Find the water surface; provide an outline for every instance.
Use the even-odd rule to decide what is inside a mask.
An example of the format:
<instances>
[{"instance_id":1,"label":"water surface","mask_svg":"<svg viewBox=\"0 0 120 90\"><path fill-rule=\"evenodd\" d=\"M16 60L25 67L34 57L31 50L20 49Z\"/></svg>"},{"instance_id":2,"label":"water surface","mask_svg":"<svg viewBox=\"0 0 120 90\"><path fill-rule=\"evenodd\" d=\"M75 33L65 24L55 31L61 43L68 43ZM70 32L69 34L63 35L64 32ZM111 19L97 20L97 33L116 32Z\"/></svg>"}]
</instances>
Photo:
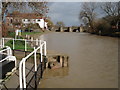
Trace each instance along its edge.
<instances>
[{"instance_id":1,"label":"water surface","mask_svg":"<svg viewBox=\"0 0 120 90\"><path fill-rule=\"evenodd\" d=\"M102 36L93 35L85 33L49 33L42 36L41 37L41 38L47 41L47 48L48 50L52 50L67 54L69 55L69 67L67 68L57 69L51 70L47 69L44 74L44 76L39 86L39 88L117 88L118 86L118 40L117 38Z\"/></svg>"}]
</instances>

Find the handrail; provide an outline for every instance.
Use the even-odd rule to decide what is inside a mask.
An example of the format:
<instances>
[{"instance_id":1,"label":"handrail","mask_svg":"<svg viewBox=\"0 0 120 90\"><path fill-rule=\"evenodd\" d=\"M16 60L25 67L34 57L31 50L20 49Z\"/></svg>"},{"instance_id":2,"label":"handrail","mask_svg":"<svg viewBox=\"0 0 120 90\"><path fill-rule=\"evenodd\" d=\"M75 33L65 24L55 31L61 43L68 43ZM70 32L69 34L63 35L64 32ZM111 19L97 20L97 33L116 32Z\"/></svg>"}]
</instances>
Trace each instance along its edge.
<instances>
[{"instance_id":1,"label":"handrail","mask_svg":"<svg viewBox=\"0 0 120 90\"><path fill-rule=\"evenodd\" d=\"M27 51L27 42L35 42L38 47L39 45L41 40L35 39L37 40L33 40L21 39L9 38L3 38L1 39L1 43L0 47L3 48L5 45L5 40L13 40L12 50L13 49L14 51L15 47L15 41L19 41L17 40L21 41L24 41L25 43L25 51Z\"/></svg>"},{"instance_id":2,"label":"handrail","mask_svg":"<svg viewBox=\"0 0 120 90\"><path fill-rule=\"evenodd\" d=\"M37 69L37 61L36 54L38 50L40 50L41 58L41 63L43 61L42 58L43 55L47 56L46 55L46 41L40 41L40 46L35 49L35 48L34 46L34 51L32 52L24 58L22 59L19 65L19 77L20 89L25 88L26 88L26 81L25 68L25 64L26 60L34 54L34 60L35 70L36 73ZM44 54L42 50L42 49L44 48ZM44 47L43 48L43 46L44 46Z\"/></svg>"},{"instance_id":3,"label":"handrail","mask_svg":"<svg viewBox=\"0 0 120 90\"><path fill-rule=\"evenodd\" d=\"M0 54L1 53L5 51L7 51L7 54L5 54L11 56L12 55L12 51L10 47L8 46L6 46L6 49L0 50Z\"/></svg>"},{"instance_id":4,"label":"handrail","mask_svg":"<svg viewBox=\"0 0 120 90\"><path fill-rule=\"evenodd\" d=\"M8 59L9 57L7 55L7 57L1 60L0 63Z\"/></svg>"},{"instance_id":5,"label":"handrail","mask_svg":"<svg viewBox=\"0 0 120 90\"><path fill-rule=\"evenodd\" d=\"M43 60L43 55L46 56L46 41L35 39L37 40L33 40L21 39L7 38L2 38L1 41L1 45L0 45L2 49L5 45L5 40L13 40L13 51L15 48L15 41L18 40L25 41L25 51L27 51L27 42L31 41L32 42L36 42L36 46L38 46L36 49L35 46L33 51L34 52L32 52L20 61L19 66L19 77L20 89L25 88L26 88L26 77L25 73L26 75L25 71L26 73L25 68L25 64L28 58L32 56L34 53L34 60L35 72L37 72L37 58L36 54L39 49L41 51L39 51L41 56L40 60L42 64ZM43 50L44 48L44 52ZM16 63L16 60L15 61Z\"/></svg>"},{"instance_id":6,"label":"handrail","mask_svg":"<svg viewBox=\"0 0 120 90\"><path fill-rule=\"evenodd\" d=\"M2 54L6 54L8 56L4 58L5 59L0 60L0 63L6 60L13 61L15 61L15 70L17 66L17 61L15 56L12 55L12 51L10 47L8 46L6 46L6 49L0 50L1 55ZM5 51L6 51L8 52L5 53L1 53Z\"/></svg>"}]
</instances>

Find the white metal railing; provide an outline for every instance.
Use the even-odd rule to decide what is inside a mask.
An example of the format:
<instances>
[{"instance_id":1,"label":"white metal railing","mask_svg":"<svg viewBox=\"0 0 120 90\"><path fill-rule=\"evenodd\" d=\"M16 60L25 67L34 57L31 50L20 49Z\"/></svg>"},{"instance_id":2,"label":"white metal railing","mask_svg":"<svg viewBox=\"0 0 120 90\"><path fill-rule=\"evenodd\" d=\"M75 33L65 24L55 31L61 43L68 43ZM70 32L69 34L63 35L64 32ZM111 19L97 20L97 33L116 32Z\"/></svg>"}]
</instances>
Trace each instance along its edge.
<instances>
[{"instance_id":1,"label":"white metal railing","mask_svg":"<svg viewBox=\"0 0 120 90\"><path fill-rule=\"evenodd\" d=\"M13 55L12 54L12 51L10 47L8 46L4 47L7 49L0 50L1 55L2 54L5 54L9 56ZM6 52L5 53L5 51L6 51Z\"/></svg>"},{"instance_id":2,"label":"white metal railing","mask_svg":"<svg viewBox=\"0 0 120 90\"><path fill-rule=\"evenodd\" d=\"M5 40L12 40L13 42L12 49L15 49L15 41L24 41L25 43L25 51L27 51L28 47L27 46L27 42L34 42L35 44L35 45L39 46L40 42L41 41L37 39L35 40L31 39L31 40L24 39L20 39L8 38L2 38L0 41L1 43L0 48L3 48L5 45Z\"/></svg>"},{"instance_id":3,"label":"white metal railing","mask_svg":"<svg viewBox=\"0 0 120 90\"><path fill-rule=\"evenodd\" d=\"M3 55L1 54L6 55L7 55L4 59L0 60L0 63L6 60L11 61L15 61L15 70L17 66L17 61L15 56L12 55L12 51L10 47L9 46L5 46L7 47L3 47L7 49L0 50L0 54Z\"/></svg>"},{"instance_id":4,"label":"white metal railing","mask_svg":"<svg viewBox=\"0 0 120 90\"><path fill-rule=\"evenodd\" d=\"M1 43L0 48L4 48L5 47L5 43L6 41L4 40L12 40L13 42L12 48L14 51L15 47L15 41L19 40L20 41L24 41L25 43L25 50L26 52L28 48L27 47L27 42L34 42L36 46L38 46L36 49L34 46L34 51L32 52L20 61L19 66L19 77L20 89L25 88L26 88L26 79L25 68L25 64L28 58L32 56L33 54L34 56L34 61L35 71L37 71L37 56L36 55L37 51L39 51L41 56L40 60L41 60L42 63L43 61L43 55L46 56L46 41L41 40L37 39L35 40L31 39L33 40L21 39L7 38L2 38L0 41ZM16 63L15 66L17 66L17 62L15 56L12 56L12 52L10 47L6 49L0 51L2 54L5 50L9 50L11 51L7 51L7 55L10 55L1 61L3 61L8 59L9 60L14 60L13 58L15 58L15 62Z\"/></svg>"},{"instance_id":5,"label":"white metal railing","mask_svg":"<svg viewBox=\"0 0 120 90\"><path fill-rule=\"evenodd\" d=\"M34 55L34 59L35 73L37 70L37 58L36 54L39 49L41 51L39 51L41 55L41 62L43 62L43 55L47 56L46 55L46 41L43 41L39 40L39 45L36 49L34 46L34 51L32 52L24 58L22 59L19 65L19 77L20 89L26 88L26 75L25 66L26 68L25 64L28 58L32 56L33 55ZM43 52L43 50L44 50L44 51Z\"/></svg>"}]
</instances>

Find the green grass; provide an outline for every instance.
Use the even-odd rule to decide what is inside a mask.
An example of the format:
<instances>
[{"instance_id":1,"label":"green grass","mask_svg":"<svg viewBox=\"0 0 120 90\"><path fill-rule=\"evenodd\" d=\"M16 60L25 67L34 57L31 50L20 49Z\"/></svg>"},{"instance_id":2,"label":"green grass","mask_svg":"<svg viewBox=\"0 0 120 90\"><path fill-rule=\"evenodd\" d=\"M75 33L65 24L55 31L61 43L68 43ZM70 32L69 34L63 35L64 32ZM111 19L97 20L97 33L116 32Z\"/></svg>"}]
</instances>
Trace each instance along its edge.
<instances>
[{"instance_id":1,"label":"green grass","mask_svg":"<svg viewBox=\"0 0 120 90\"><path fill-rule=\"evenodd\" d=\"M25 42L23 41L15 41L15 49L20 50L25 50ZM13 50L13 40L10 40L6 43L5 44L6 46L10 46ZM34 49L30 47L31 46L27 44L27 50L30 51Z\"/></svg>"},{"instance_id":2,"label":"green grass","mask_svg":"<svg viewBox=\"0 0 120 90\"><path fill-rule=\"evenodd\" d=\"M10 37L14 38L15 36L15 32L8 32L7 38L8 37Z\"/></svg>"},{"instance_id":3,"label":"green grass","mask_svg":"<svg viewBox=\"0 0 120 90\"><path fill-rule=\"evenodd\" d=\"M29 35L33 35L43 33L41 32L22 32L22 36ZM8 37L13 37L14 39L15 35L15 32L9 32L8 35Z\"/></svg>"},{"instance_id":4,"label":"green grass","mask_svg":"<svg viewBox=\"0 0 120 90\"><path fill-rule=\"evenodd\" d=\"M22 32L22 35L27 35L25 34L29 35L32 35L42 33L40 32Z\"/></svg>"}]
</instances>

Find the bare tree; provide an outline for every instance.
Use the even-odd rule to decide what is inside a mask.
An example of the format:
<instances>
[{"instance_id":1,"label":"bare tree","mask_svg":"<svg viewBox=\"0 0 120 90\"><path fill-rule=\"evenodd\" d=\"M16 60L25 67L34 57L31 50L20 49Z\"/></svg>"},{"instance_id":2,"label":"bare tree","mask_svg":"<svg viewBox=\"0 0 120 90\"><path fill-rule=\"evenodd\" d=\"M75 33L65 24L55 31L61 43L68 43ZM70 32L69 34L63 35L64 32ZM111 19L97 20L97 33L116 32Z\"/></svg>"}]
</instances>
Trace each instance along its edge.
<instances>
[{"instance_id":1,"label":"bare tree","mask_svg":"<svg viewBox=\"0 0 120 90\"><path fill-rule=\"evenodd\" d=\"M18 11L23 11L24 12L27 10L24 8L28 7L28 9L31 8L33 12L34 12L39 15L45 16L48 11L49 10L47 6L47 2L43 1L41 2L2 2L2 19L8 11L9 7L13 7L11 8Z\"/></svg>"},{"instance_id":2,"label":"bare tree","mask_svg":"<svg viewBox=\"0 0 120 90\"><path fill-rule=\"evenodd\" d=\"M36 13L37 15L41 15L42 17L45 16L46 18L46 14L48 11L49 10L47 6L47 2L46 2L43 0L40 2L10 2L10 0L7 0L3 2L2 3L1 7L2 5L2 24L6 24L4 23L5 19L6 16L9 11L9 8L12 8L13 11L18 11L22 12L20 11L25 12L30 11L31 8L32 12ZM7 31L6 30L1 30L1 32L4 31L6 34Z\"/></svg>"},{"instance_id":3,"label":"bare tree","mask_svg":"<svg viewBox=\"0 0 120 90\"><path fill-rule=\"evenodd\" d=\"M105 3L101 6L102 10L107 14L105 15L112 16L118 16L120 13L120 5L119 7L120 3L120 2L107 2Z\"/></svg>"},{"instance_id":4,"label":"bare tree","mask_svg":"<svg viewBox=\"0 0 120 90\"><path fill-rule=\"evenodd\" d=\"M96 16L96 15L95 11L97 7L96 8L96 3L94 2L86 2L82 4L82 9L80 13L80 18L79 16L80 20L83 20L85 22L83 23L88 23L93 30L94 26L94 23L93 23Z\"/></svg>"},{"instance_id":5,"label":"bare tree","mask_svg":"<svg viewBox=\"0 0 120 90\"><path fill-rule=\"evenodd\" d=\"M118 28L120 20L120 2L108 2L104 3L101 7L104 12L107 16L105 18L108 22L109 23L113 26L117 26L115 27Z\"/></svg>"},{"instance_id":6,"label":"bare tree","mask_svg":"<svg viewBox=\"0 0 120 90\"><path fill-rule=\"evenodd\" d=\"M33 12L34 12L41 15L46 16L46 13L48 13L48 9L49 10L47 6L48 2L44 1L42 2L30 2L29 1L28 6L32 8Z\"/></svg>"}]
</instances>

